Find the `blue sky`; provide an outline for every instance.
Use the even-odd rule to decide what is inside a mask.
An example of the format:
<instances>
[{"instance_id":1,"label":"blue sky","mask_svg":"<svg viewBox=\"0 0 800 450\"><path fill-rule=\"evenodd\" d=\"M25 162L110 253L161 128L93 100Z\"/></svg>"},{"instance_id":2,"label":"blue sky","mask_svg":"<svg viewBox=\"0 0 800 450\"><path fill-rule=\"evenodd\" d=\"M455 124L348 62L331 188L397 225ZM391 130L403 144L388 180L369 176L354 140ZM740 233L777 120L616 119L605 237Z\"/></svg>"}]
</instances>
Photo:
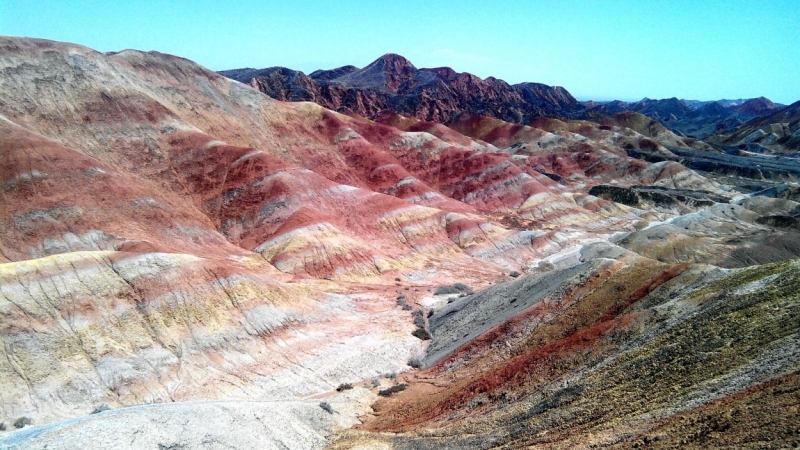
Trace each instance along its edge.
<instances>
[{"instance_id":1,"label":"blue sky","mask_svg":"<svg viewBox=\"0 0 800 450\"><path fill-rule=\"evenodd\" d=\"M426 1L410 0L390 3L367 0L313 1L182 1L0 0L0 34L37 37L77 43L102 51L127 49L156 50L189 58L213 70L280 65L308 72L351 64L362 67L388 51L406 56L418 67L447 66L483 77L494 76L512 83L531 81L563 86L580 99L626 99L679 97L693 99L745 98L763 95L783 104L800 100L800 0L592 1Z\"/></svg>"}]
</instances>

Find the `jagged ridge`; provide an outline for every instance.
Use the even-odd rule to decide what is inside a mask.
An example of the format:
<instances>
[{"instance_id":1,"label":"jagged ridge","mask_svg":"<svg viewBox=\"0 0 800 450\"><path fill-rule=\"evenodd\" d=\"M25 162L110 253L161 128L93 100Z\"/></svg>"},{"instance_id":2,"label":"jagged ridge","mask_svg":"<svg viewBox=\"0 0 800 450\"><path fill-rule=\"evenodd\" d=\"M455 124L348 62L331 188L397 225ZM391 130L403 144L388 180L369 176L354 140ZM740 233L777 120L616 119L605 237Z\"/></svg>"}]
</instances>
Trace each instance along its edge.
<instances>
[{"instance_id":1,"label":"jagged ridge","mask_svg":"<svg viewBox=\"0 0 800 450\"><path fill-rule=\"evenodd\" d=\"M395 54L386 54L360 70L350 66L324 71L318 70L308 76L300 72L280 67L261 70L243 69L224 71L219 73L250 85L276 99L294 101L313 101L329 109L340 110L347 109L366 117L372 117L383 109L428 121L448 123L459 113L464 112L492 117L515 123L527 123L539 116L575 118L583 108L564 88L535 83L524 83L513 85L492 77L481 79L469 73L459 73L450 68L418 69L405 58Z\"/></svg>"}]
</instances>

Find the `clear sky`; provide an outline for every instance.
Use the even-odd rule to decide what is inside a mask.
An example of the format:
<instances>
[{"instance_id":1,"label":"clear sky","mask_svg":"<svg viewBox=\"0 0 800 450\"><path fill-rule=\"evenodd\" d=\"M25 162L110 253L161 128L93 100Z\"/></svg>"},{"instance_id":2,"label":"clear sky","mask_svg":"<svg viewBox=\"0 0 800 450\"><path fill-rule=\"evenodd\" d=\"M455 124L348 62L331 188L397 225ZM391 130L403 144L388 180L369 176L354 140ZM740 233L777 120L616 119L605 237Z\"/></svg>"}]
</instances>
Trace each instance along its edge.
<instances>
[{"instance_id":1,"label":"clear sky","mask_svg":"<svg viewBox=\"0 0 800 450\"><path fill-rule=\"evenodd\" d=\"M233 3L217 0L172 1L36 0L0 0L0 34L45 38L82 44L103 52L124 49L156 50L189 58L213 70L249 67L284 66L308 72L351 64L361 67L388 52L404 55L418 67L447 66L483 77L494 76L512 83L531 81L563 86L580 99L625 99L676 97L701 100L766 96L777 102L790 103L800 100L800 0L723 1L713 0L604 0L456 1L412 0L385 2L368 0L308 1L239 0Z\"/></svg>"}]
</instances>

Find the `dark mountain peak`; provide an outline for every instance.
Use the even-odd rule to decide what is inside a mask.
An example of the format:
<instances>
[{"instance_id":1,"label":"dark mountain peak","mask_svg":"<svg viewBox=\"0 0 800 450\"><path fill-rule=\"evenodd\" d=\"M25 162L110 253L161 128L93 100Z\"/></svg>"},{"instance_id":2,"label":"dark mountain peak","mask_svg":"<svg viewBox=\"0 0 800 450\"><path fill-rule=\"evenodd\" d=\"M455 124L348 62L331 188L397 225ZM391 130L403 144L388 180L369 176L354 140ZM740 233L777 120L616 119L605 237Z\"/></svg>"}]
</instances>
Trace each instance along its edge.
<instances>
[{"instance_id":1,"label":"dark mountain peak","mask_svg":"<svg viewBox=\"0 0 800 450\"><path fill-rule=\"evenodd\" d=\"M514 90L514 88L504 80L496 78L492 76L489 76L482 81L489 85L494 86L501 89L505 89Z\"/></svg>"},{"instance_id":2,"label":"dark mountain peak","mask_svg":"<svg viewBox=\"0 0 800 450\"><path fill-rule=\"evenodd\" d=\"M427 68L419 69L420 71L431 72L435 73L445 80L450 80L454 78L460 74L450 67L439 67L437 68Z\"/></svg>"},{"instance_id":3,"label":"dark mountain peak","mask_svg":"<svg viewBox=\"0 0 800 450\"><path fill-rule=\"evenodd\" d=\"M335 79L340 77L354 72L358 70L358 68L352 65L347 65L341 67L329 70L317 70L308 75L309 77L319 82L328 81Z\"/></svg>"},{"instance_id":4,"label":"dark mountain peak","mask_svg":"<svg viewBox=\"0 0 800 450\"><path fill-rule=\"evenodd\" d=\"M743 124L731 132L724 132L710 138L711 143L727 145L758 145L782 152L797 152L800 148L800 100L788 106L782 107L778 106L759 117L754 118Z\"/></svg>"},{"instance_id":5,"label":"dark mountain peak","mask_svg":"<svg viewBox=\"0 0 800 450\"><path fill-rule=\"evenodd\" d=\"M748 123L767 123L771 124L782 123L790 124L790 127L800 127L800 100L787 106L777 106L762 117L754 119ZM800 142L798 142L798 147L800 147ZM800 128L795 129L800 131Z\"/></svg>"},{"instance_id":6,"label":"dark mountain peak","mask_svg":"<svg viewBox=\"0 0 800 450\"><path fill-rule=\"evenodd\" d=\"M704 105L697 110L701 111L705 114L725 114L729 110L715 100Z\"/></svg>"},{"instance_id":7,"label":"dark mountain peak","mask_svg":"<svg viewBox=\"0 0 800 450\"><path fill-rule=\"evenodd\" d=\"M638 102L628 105L631 110L639 112L652 117L664 118L668 118L672 115L681 118L693 109L675 97L657 100L646 98Z\"/></svg>"},{"instance_id":8,"label":"dark mountain peak","mask_svg":"<svg viewBox=\"0 0 800 450\"><path fill-rule=\"evenodd\" d=\"M366 71L372 69L377 69L383 72L387 77L391 79L399 77L404 78L411 78L417 72L417 68L407 59L400 55L392 53L387 53L376 60L362 70Z\"/></svg>"},{"instance_id":9,"label":"dark mountain peak","mask_svg":"<svg viewBox=\"0 0 800 450\"><path fill-rule=\"evenodd\" d=\"M587 108L594 110L595 114L599 113L600 114L611 115L623 112L629 110L631 104L627 102L619 100L614 100L607 102L595 102L594 106L587 106ZM645 101L643 100L636 104L640 104Z\"/></svg>"},{"instance_id":10,"label":"dark mountain peak","mask_svg":"<svg viewBox=\"0 0 800 450\"><path fill-rule=\"evenodd\" d=\"M542 83L532 82L525 82L514 85L516 87L527 89L552 89L553 87Z\"/></svg>"},{"instance_id":11,"label":"dark mountain peak","mask_svg":"<svg viewBox=\"0 0 800 450\"><path fill-rule=\"evenodd\" d=\"M641 104L656 105L662 105L679 106L686 107L686 104L681 100L675 97L660 99L653 99L646 97L639 101L635 103Z\"/></svg>"},{"instance_id":12,"label":"dark mountain peak","mask_svg":"<svg viewBox=\"0 0 800 450\"><path fill-rule=\"evenodd\" d=\"M401 55L393 53L386 53L369 65L381 65L381 66L394 69L396 71L400 71L404 70L409 69L417 70L415 66L406 58Z\"/></svg>"},{"instance_id":13,"label":"dark mountain peak","mask_svg":"<svg viewBox=\"0 0 800 450\"><path fill-rule=\"evenodd\" d=\"M514 85L513 87L516 91L520 92L525 96L530 96L530 93L534 93L534 96L553 101L560 104L568 104L576 106L580 104L567 90L559 86L550 86L545 84L532 82L525 82Z\"/></svg>"},{"instance_id":14,"label":"dark mountain peak","mask_svg":"<svg viewBox=\"0 0 800 450\"><path fill-rule=\"evenodd\" d=\"M587 100L589 101L584 101L580 103L588 110L595 108L601 105L602 103L592 100Z\"/></svg>"},{"instance_id":15,"label":"dark mountain peak","mask_svg":"<svg viewBox=\"0 0 800 450\"><path fill-rule=\"evenodd\" d=\"M346 75L340 77L335 81L357 89L368 89L382 91L396 92L401 85L414 77L418 72L415 66L407 59L403 56L391 53L387 53L371 63L362 69L354 71Z\"/></svg>"},{"instance_id":16,"label":"dark mountain peak","mask_svg":"<svg viewBox=\"0 0 800 450\"><path fill-rule=\"evenodd\" d=\"M729 108L734 106L738 106L742 104L748 100L749 99L722 99L716 101L721 104L724 107Z\"/></svg>"},{"instance_id":17,"label":"dark mountain peak","mask_svg":"<svg viewBox=\"0 0 800 450\"><path fill-rule=\"evenodd\" d=\"M711 103L708 101L694 100L686 99L681 99L681 101L689 107L695 109L697 109L703 106L708 103Z\"/></svg>"},{"instance_id":18,"label":"dark mountain peak","mask_svg":"<svg viewBox=\"0 0 800 450\"><path fill-rule=\"evenodd\" d=\"M672 97L667 99L662 100L662 101L671 105L679 105L685 107L686 105L681 100L676 97Z\"/></svg>"},{"instance_id":19,"label":"dark mountain peak","mask_svg":"<svg viewBox=\"0 0 800 450\"><path fill-rule=\"evenodd\" d=\"M239 73L229 74L236 71L228 71L220 72L220 74L244 83L248 84L270 96L279 100L288 101L313 101L314 97L315 82L302 72L282 67L272 67L264 69L248 71L244 70Z\"/></svg>"},{"instance_id":20,"label":"dark mountain peak","mask_svg":"<svg viewBox=\"0 0 800 450\"><path fill-rule=\"evenodd\" d=\"M456 80L463 82L472 83L476 84L484 81L484 80L476 75L472 74L468 72L461 72L463 73L459 73L456 77Z\"/></svg>"},{"instance_id":21,"label":"dark mountain peak","mask_svg":"<svg viewBox=\"0 0 800 450\"><path fill-rule=\"evenodd\" d=\"M249 84L252 79L260 77L269 77L276 73L278 73L284 77L290 78L301 74L305 76L302 72L279 66L269 67L270 68L258 69L248 68L219 71L218 73L228 78L233 79L242 83Z\"/></svg>"},{"instance_id":22,"label":"dark mountain peak","mask_svg":"<svg viewBox=\"0 0 800 450\"><path fill-rule=\"evenodd\" d=\"M741 104L733 107L731 109L744 113L759 115L765 114L775 109L776 105L770 100L762 96L748 100Z\"/></svg>"},{"instance_id":23,"label":"dark mountain peak","mask_svg":"<svg viewBox=\"0 0 800 450\"><path fill-rule=\"evenodd\" d=\"M796 115L800 115L800 100L787 106L780 108L783 111L792 112L792 114Z\"/></svg>"}]
</instances>

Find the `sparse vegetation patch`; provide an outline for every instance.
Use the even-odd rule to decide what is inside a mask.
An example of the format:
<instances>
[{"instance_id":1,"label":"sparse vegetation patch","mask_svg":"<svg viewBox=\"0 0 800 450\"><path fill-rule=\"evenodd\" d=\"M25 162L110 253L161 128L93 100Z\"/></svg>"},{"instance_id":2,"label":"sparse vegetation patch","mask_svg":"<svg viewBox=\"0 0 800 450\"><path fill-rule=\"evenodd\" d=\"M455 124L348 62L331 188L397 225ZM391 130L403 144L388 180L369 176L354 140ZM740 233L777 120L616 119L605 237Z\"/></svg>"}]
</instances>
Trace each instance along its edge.
<instances>
[{"instance_id":1,"label":"sparse vegetation patch","mask_svg":"<svg viewBox=\"0 0 800 450\"><path fill-rule=\"evenodd\" d=\"M430 340L432 336L431 335L427 330L420 328L419 328L412 332L412 335L423 341L428 340Z\"/></svg>"},{"instance_id":2,"label":"sparse vegetation patch","mask_svg":"<svg viewBox=\"0 0 800 450\"><path fill-rule=\"evenodd\" d=\"M27 425L31 425L32 423L32 419L28 417L24 416L22 416L17 419L14 423L14 427L18 429L20 429L26 426Z\"/></svg>"},{"instance_id":3,"label":"sparse vegetation patch","mask_svg":"<svg viewBox=\"0 0 800 450\"><path fill-rule=\"evenodd\" d=\"M378 395L385 397L391 396L391 395L395 393L400 392L406 389L406 385L402 383L397 385L396 385L380 391L379 390Z\"/></svg>"},{"instance_id":4,"label":"sparse vegetation patch","mask_svg":"<svg viewBox=\"0 0 800 450\"><path fill-rule=\"evenodd\" d=\"M98 406L90 413L93 414L97 414L101 412L106 411L111 409L108 405L104 404L99 406Z\"/></svg>"},{"instance_id":5,"label":"sparse vegetation patch","mask_svg":"<svg viewBox=\"0 0 800 450\"><path fill-rule=\"evenodd\" d=\"M469 295L474 293L473 289L463 283L458 282L450 286L440 286L434 291L434 295L442 295L459 294L463 293Z\"/></svg>"},{"instance_id":6,"label":"sparse vegetation patch","mask_svg":"<svg viewBox=\"0 0 800 450\"><path fill-rule=\"evenodd\" d=\"M335 412L334 411L331 405L327 402L321 402L319 405L322 409L330 414L332 414Z\"/></svg>"}]
</instances>

